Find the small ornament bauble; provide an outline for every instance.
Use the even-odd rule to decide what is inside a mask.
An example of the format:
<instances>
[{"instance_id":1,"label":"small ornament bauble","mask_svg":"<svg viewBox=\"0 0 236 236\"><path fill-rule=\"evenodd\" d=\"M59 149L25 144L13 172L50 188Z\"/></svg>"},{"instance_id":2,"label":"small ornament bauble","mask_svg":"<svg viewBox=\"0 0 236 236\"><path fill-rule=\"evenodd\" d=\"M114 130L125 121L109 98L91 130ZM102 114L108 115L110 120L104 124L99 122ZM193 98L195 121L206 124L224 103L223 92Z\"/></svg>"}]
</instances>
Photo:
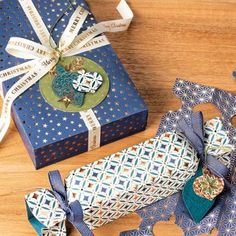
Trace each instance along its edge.
<instances>
[{"instance_id":1,"label":"small ornament bauble","mask_svg":"<svg viewBox=\"0 0 236 236\"><path fill-rule=\"evenodd\" d=\"M193 189L196 194L201 197L211 200L215 199L224 189L224 180L221 178L213 174L206 168L204 168L203 171L203 175L196 178L193 184Z\"/></svg>"},{"instance_id":2,"label":"small ornament bauble","mask_svg":"<svg viewBox=\"0 0 236 236\"><path fill-rule=\"evenodd\" d=\"M103 83L103 79L101 75L99 73L95 72L87 72L83 69L79 71L78 70L78 75L77 79L73 80L73 85L74 89L80 92L89 93L95 93Z\"/></svg>"}]
</instances>

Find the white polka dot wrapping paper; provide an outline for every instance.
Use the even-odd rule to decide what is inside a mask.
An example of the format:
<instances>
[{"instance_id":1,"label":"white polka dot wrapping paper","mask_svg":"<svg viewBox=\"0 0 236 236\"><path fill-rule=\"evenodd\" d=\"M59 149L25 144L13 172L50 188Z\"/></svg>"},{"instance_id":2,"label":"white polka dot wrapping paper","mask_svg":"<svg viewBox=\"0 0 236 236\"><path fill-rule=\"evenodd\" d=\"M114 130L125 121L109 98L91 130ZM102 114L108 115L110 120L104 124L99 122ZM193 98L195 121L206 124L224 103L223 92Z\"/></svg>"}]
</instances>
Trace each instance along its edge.
<instances>
[{"instance_id":1,"label":"white polka dot wrapping paper","mask_svg":"<svg viewBox=\"0 0 236 236\"><path fill-rule=\"evenodd\" d=\"M55 76L55 71L52 70L38 82L16 98L12 106L12 111L15 122L25 144L32 159L36 169L40 168L109 143L145 129L147 121L147 108L143 100L140 96L131 80L110 44L105 45L88 51L82 51L77 55L69 57L65 60L62 59L59 63L69 72L71 77L77 71L81 70L81 66L92 73L88 74L85 81L80 79L84 83L83 88L94 92L84 96L78 91L73 93L73 99L78 103L82 103L81 107L71 103L71 94L68 86L68 92L67 96L57 97L53 92L51 85ZM39 40L24 12L20 3L17 0L1 1L1 24L0 57L1 62L0 71L6 70L10 67L25 63L25 60L11 56L5 51L9 38L13 37L19 37L39 43ZM68 2L62 1L48 1L34 0L32 1L49 32L50 30L62 12L68 8ZM70 20L75 11L71 7L57 25L53 32L53 40L58 43ZM93 15L89 12L81 28L80 33L92 27L96 22ZM3 90L5 94L12 88L21 77L17 76L3 83ZM85 1L81 0L73 1L74 8L80 6L90 11ZM100 79L99 86L94 85L97 79ZM87 87L92 81L94 87ZM99 134L94 140L93 133ZM122 23L116 27L123 27ZM27 70L28 65L26 62L25 66ZM22 3L28 0L20 0ZM11 48L14 42L10 43ZM125 13L121 17L126 17ZM69 39L64 39L65 43ZM93 73L95 77L91 79ZM86 113L87 109L91 112ZM93 91L95 87L97 91Z\"/></svg>"},{"instance_id":2,"label":"white polka dot wrapping paper","mask_svg":"<svg viewBox=\"0 0 236 236\"><path fill-rule=\"evenodd\" d=\"M105 158L72 171L65 180L65 185L61 182L62 187L64 189L65 198L69 205L69 208L63 208L63 204L59 201L55 194L55 186L59 186L58 179L56 181L50 180L53 191L45 189L41 189L29 194L25 197L29 220L32 225L40 235L49 235L66 236L66 220L69 220L80 232L83 236L88 235L93 235L91 231L86 233L79 227L74 223L76 219L71 219L71 214L72 204L76 202L80 204L82 209L80 213L83 217L73 217L80 221L78 225L85 224L88 229L94 229L155 202L171 195L181 190L185 184L196 172L198 167L199 161L197 153L183 133L175 132L166 132L161 135L111 155ZM222 126L222 122L218 117L207 122L204 127L205 133L204 141L207 150L211 146L218 147L223 144L226 147L233 149L228 137ZM230 162L229 156L226 155L222 161L228 166Z\"/></svg>"}]
</instances>

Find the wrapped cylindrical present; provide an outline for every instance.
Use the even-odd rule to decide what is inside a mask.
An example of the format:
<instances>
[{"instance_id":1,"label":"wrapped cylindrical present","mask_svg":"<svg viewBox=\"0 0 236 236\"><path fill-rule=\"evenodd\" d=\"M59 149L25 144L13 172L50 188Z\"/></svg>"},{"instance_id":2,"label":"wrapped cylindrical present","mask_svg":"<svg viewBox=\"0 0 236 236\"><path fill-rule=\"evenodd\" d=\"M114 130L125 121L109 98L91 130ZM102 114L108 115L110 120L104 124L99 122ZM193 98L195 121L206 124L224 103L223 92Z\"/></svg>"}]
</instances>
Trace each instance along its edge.
<instances>
[{"instance_id":1,"label":"wrapped cylindrical present","mask_svg":"<svg viewBox=\"0 0 236 236\"><path fill-rule=\"evenodd\" d=\"M67 1L60 0L56 2L52 0L48 1L28 0L2 1L0 11L2 15L1 19L4 23L1 28L3 36L0 41L0 55L2 72L0 70L0 93L4 94L2 114L0 118L0 142L7 131L10 121L11 109L16 124L36 168L40 168L70 157L96 148L145 129L147 121L147 108L143 100L140 96L130 78L103 32L117 32L127 30L134 16L126 1L122 0L117 8L121 16L119 20L107 21L97 23L85 0Z\"/></svg>"},{"instance_id":2,"label":"wrapped cylindrical present","mask_svg":"<svg viewBox=\"0 0 236 236\"><path fill-rule=\"evenodd\" d=\"M65 225L66 218L82 233L90 229L94 229L127 214L175 193L182 189L186 182L197 172L199 161L196 151L184 134L178 131L168 132L139 144L123 150L98 161L79 168L71 172L65 180L64 186L58 172L51 172L49 175L52 191L45 189L40 189L26 196L26 203L31 224L36 228L39 234L42 232L66 232ZM219 151L216 149L212 149L218 142L218 136L205 131L204 141L206 146L206 150L210 150L211 154ZM224 140L224 147L230 150L231 146L228 142L226 133L219 128L217 131ZM204 130L210 131L211 122L220 122L216 119L206 123ZM79 213L74 209L80 209ZM40 223L40 227L36 223Z\"/></svg>"}]
</instances>

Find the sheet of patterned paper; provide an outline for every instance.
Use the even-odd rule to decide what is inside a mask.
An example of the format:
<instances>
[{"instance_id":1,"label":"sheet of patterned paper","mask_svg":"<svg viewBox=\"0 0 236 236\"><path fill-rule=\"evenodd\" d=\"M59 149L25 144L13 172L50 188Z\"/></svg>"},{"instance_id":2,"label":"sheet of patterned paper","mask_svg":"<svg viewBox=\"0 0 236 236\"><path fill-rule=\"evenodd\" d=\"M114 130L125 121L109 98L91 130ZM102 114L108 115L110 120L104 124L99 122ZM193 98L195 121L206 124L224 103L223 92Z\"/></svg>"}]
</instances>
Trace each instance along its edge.
<instances>
[{"instance_id":1,"label":"sheet of patterned paper","mask_svg":"<svg viewBox=\"0 0 236 236\"><path fill-rule=\"evenodd\" d=\"M179 193L145 207L137 212L142 219L139 230L133 230L121 233L122 236L141 236L144 232L148 231L148 235L153 236L152 230L154 225L159 221L168 220L171 215L175 213L176 222L183 230L185 236L194 236L206 233L210 233L213 228L217 228L219 231L218 235L235 236L236 234L236 188L234 187L229 191L225 192L214 207L202 221L198 224L194 223L187 211ZM168 112L162 119L158 132L159 135L168 131L175 130L178 120L183 117L187 119L189 118L194 107L200 104L209 103L214 104L222 115L222 117L216 119L213 123L212 121L206 122L211 125L204 131L209 138L207 145L212 145L211 139L215 137L219 141L215 144L215 147L220 147L226 144L231 144L235 148L236 130L232 125L231 120L236 114L236 96L223 90L194 83L178 79L175 84L173 90L174 94L182 101L182 106L179 110L172 112ZM236 152L234 151L223 159L221 159L231 170L232 180L235 184L235 177L234 170L235 168ZM222 139L222 134L227 134L227 137ZM218 135L220 129L222 133ZM163 206L169 206L164 209Z\"/></svg>"}]
</instances>

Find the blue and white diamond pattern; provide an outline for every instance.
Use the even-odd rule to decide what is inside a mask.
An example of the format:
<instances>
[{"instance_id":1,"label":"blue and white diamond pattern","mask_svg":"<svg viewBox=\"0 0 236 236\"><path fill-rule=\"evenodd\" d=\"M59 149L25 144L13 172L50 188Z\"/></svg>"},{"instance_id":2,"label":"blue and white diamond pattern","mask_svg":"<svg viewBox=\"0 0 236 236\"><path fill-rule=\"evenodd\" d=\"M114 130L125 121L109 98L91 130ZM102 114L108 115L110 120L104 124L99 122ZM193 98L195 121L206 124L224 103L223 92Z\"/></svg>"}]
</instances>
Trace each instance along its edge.
<instances>
[{"instance_id":1,"label":"blue and white diamond pattern","mask_svg":"<svg viewBox=\"0 0 236 236\"><path fill-rule=\"evenodd\" d=\"M50 228L44 228L41 230L42 234L42 236L66 236L68 235L66 229L66 222L65 220L61 222Z\"/></svg>"},{"instance_id":2,"label":"blue and white diamond pattern","mask_svg":"<svg viewBox=\"0 0 236 236\"><path fill-rule=\"evenodd\" d=\"M74 89L80 92L89 93L95 93L102 84L103 83L103 79L101 75L99 73L95 72L86 72L84 69L77 71L78 75L78 76L76 80L73 80L73 85Z\"/></svg>"},{"instance_id":3,"label":"blue and white diamond pattern","mask_svg":"<svg viewBox=\"0 0 236 236\"><path fill-rule=\"evenodd\" d=\"M45 189L39 189L39 190L26 196L26 201L27 205L31 212L37 219L41 223L49 229L54 226L66 220L66 215L64 211L60 208L59 203L51 192Z\"/></svg>"},{"instance_id":4,"label":"blue and white diamond pattern","mask_svg":"<svg viewBox=\"0 0 236 236\"><path fill-rule=\"evenodd\" d=\"M230 165L230 161L231 163L230 155L232 151L233 149L234 151L234 145L231 144L229 138L226 134L223 127L223 123L221 122L220 118L216 118L206 122L205 129L205 140L204 140L207 153L214 155L218 159L224 163L229 169ZM224 154L228 153L228 155Z\"/></svg>"},{"instance_id":5,"label":"blue and white diamond pattern","mask_svg":"<svg viewBox=\"0 0 236 236\"><path fill-rule=\"evenodd\" d=\"M156 137L112 155L71 172L69 176L66 180L68 198L70 202L79 200L84 210L84 220L91 228L95 228L114 220L120 217L143 207L176 192L182 188L187 179L194 175L198 165L198 159L195 151L182 133L173 132L164 134L159 137Z\"/></svg>"}]
</instances>

